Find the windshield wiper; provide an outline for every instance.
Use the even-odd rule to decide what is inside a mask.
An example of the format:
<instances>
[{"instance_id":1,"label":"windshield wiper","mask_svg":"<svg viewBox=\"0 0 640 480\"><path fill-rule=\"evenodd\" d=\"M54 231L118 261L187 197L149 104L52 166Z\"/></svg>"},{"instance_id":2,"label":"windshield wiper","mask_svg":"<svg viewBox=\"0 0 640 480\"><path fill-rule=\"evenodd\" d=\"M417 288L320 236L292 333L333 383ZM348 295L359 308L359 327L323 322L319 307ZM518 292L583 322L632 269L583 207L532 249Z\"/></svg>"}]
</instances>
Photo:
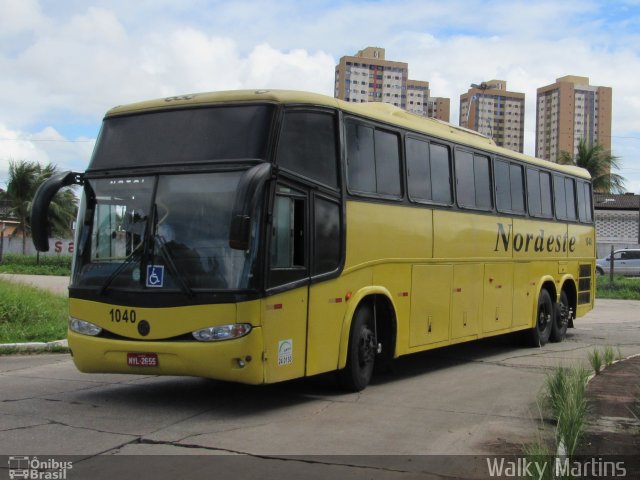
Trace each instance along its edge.
<instances>
[{"instance_id":1,"label":"windshield wiper","mask_svg":"<svg viewBox=\"0 0 640 480\"><path fill-rule=\"evenodd\" d=\"M153 236L155 244L156 241L159 245L160 253L165 263L169 268L169 270L174 277L184 293L189 296L194 296L194 292L188 283L184 275L178 269L174 261L170 251L166 246L167 242L161 235L155 233Z\"/></svg>"},{"instance_id":2,"label":"windshield wiper","mask_svg":"<svg viewBox=\"0 0 640 480\"><path fill-rule=\"evenodd\" d=\"M137 257L141 256L143 248L145 242L141 241L135 248L125 259L109 276L106 280L101 289L99 294L103 295L107 290L116 277Z\"/></svg>"}]
</instances>

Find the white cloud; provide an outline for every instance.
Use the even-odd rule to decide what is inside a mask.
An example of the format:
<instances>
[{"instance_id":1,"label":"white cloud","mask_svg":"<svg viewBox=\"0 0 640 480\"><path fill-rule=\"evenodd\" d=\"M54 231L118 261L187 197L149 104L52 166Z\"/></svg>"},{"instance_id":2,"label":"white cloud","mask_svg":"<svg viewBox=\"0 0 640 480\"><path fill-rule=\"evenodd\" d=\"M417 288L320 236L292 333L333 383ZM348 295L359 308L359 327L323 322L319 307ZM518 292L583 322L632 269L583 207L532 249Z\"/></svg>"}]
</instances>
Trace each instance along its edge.
<instances>
[{"instance_id":1,"label":"white cloud","mask_svg":"<svg viewBox=\"0 0 640 480\"><path fill-rule=\"evenodd\" d=\"M411 78L430 81L432 95L451 97L452 122L457 120L459 97L471 83L496 78L508 81L508 89L526 93L526 152L532 153L535 134L535 89L554 82L557 77L569 74L589 76L592 84L613 86L613 134L640 137L640 94L636 85L640 72L640 33L637 26L640 15L636 1L610 3L596 0L478 1L454 0L443 2L429 0L318 2L243 0L231 2L212 0L155 1L100 0L38 4L37 0L0 0L0 126L0 138L13 134L27 136L44 132L47 125L75 141L74 125L94 123L96 132L101 116L113 105L151 98L194 92L243 88L287 88L307 90L332 95L334 67L339 58L370 45L386 47L388 59L409 62ZM77 143L65 150L63 142L15 142L10 149L0 140L0 162L6 163L6 155L47 155L46 159L65 158L81 146ZM624 142L614 139L614 152L623 156L626 168L640 168L639 141Z\"/></svg>"},{"instance_id":2,"label":"white cloud","mask_svg":"<svg viewBox=\"0 0 640 480\"><path fill-rule=\"evenodd\" d=\"M245 88L276 88L312 91L333 96L333 85L335 62L331 56L323 52L313 54L301 49L295 50L285 53L277 50L266 44L257 46L251 53L245 63L246 72L243 83Z\"/></svg>"},{"instance_id":3,"label":"white cloud","mask_svg":"<svg viewBox=\"0 0 640 480\"><path fill-rule=\"evenodd\" d=\"M3 0L0 4L0 38L7 37L33 31L42 25L45 21L41 11L37 0Z\"/></svg>"},{"instance_id":4,"label":"white cloud","mask_svg":"<svg viewBox=\"0 0 640 480\"><path fill-rule=\"evenodd\" d=\"M34 161L44 165L50 163L54 164L61 170L67 170L82 171L86 169L96 139L81 137L71 140L64 137L52 127L47 127L37 133L33 134L11 130L0 124L0 187L4 189L8 173L10 161Z\"/></svg>"}]
</instances>

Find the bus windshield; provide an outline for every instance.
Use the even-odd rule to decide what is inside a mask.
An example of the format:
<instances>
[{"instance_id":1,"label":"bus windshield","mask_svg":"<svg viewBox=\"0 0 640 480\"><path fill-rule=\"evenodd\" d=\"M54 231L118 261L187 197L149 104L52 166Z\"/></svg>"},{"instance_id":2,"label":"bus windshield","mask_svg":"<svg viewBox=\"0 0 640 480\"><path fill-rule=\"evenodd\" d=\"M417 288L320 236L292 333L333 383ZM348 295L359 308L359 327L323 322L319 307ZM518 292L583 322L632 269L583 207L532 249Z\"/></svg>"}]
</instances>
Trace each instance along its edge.
<instances>
[{"instance_id":1,"label":"bus windshield","mask_svg":"<svg viewBox=\"0 0 640 480\"><path fill-rule=\"evenodd\" d=\"M181 290L186 293L202 290L231 290L252 288L256 242L252 240L250 249L246 251L230 249L229 244L229 230L237 185L243 171L224 171L220 172L171 174L94 179L87 180L95 202L87 202L88 213L79 236L80 242L73 285L105 289L158 289Z\"/></svg>"}]
</instances>

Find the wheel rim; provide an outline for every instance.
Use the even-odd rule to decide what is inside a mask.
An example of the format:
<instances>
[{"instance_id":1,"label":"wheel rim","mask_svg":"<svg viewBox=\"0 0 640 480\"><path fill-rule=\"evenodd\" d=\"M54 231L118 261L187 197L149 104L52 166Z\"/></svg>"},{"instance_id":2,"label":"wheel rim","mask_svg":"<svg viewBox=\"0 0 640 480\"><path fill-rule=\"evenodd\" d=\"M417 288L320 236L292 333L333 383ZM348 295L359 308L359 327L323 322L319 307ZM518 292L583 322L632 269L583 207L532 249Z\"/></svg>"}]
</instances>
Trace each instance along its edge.
<instances>
[{"instance_id":1,"label":"wheel rim","mask_svg":"<svg viewBox=\"0 0 640 480\"><path fill-rule=\"evenodd\" d=\"M363 368L373 363L375 356L375 352L374 337L372 332L368 328L364 328L359 342L358 349L358 362L360 367Z\"/></svg>"},{"instance_id":2,"label":"wheel rim","mask_svg":"<svg viewBox=\"0 0 640 480\"><path fill-rule=\"evenodd\" d=\"M541 304L538 319L538 328L540 331L544 331L550 323L551 319L551 314L550 310L546 304Z\"/></svg>"},{"instance_id":3,"label":"wheel rim","mask_svg":"<svg viewBox=\"0 0 640 480\"><path fill-rule=\"evenodd\" d=\"M568 325L570 313L569 315L569 307L563 301L560 305L560 309L559 313L558 318L559 327L562 328L566 325Z\"/></svg>"}]
</instances>

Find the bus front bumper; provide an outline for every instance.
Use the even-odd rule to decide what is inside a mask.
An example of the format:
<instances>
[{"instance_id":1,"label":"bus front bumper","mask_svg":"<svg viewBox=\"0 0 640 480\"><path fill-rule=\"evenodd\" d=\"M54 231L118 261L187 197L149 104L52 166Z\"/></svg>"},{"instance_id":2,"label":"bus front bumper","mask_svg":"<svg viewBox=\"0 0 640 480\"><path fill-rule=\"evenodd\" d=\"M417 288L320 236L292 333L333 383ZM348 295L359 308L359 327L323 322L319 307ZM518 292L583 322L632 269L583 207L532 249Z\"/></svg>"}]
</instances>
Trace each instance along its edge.
<instances>
[{"instance_id":1,"label":"bus front bumper","mask_svg":"<svg viewBox=\"0 0 640 480\"><path fill-rule=\"evenodd\" d=\"M263 346L261 328L255 327L246 337L218 342L178 341L150 341L120 340L88 336L68 330L68 341L75 365L82 373L121 373L147 375L163 375L194 376L250 384L264 384L264 371L262 363ZM131 354L146 354L157 359L157 366L130 366L128 359Z\"/></svg>"}]
</instances>

